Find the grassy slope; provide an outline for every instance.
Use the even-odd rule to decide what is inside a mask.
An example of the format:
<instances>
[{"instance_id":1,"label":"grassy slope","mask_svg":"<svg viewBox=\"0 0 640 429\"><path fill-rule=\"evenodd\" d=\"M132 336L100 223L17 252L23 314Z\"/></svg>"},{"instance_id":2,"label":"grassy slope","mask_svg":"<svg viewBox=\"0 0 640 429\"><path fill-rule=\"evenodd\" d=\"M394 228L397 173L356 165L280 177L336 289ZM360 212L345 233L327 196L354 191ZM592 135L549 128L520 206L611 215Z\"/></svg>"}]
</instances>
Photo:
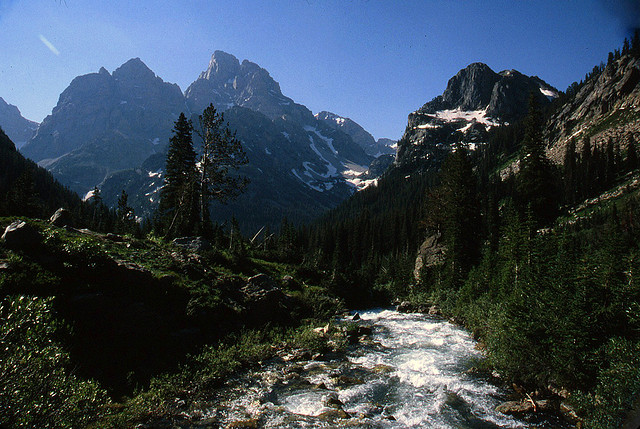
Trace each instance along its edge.
<instances>
[{"instance_id":1,"label":"grassy slope","mask_svg":"<svg viewBox=\"0 0 640 429\"><path fill-rule=\"evenodd\" d=\"M216 250L193 254L161 240L120 238L53 227L40 221L29 221L45 238L40 248L14 252L0 245L0 288L3 310L0 316L8 321L20 307L11 306L23 299L36 299L39 310L48 317L37 317L35 321L13 316L20 326L27 327L34 323L42 325L44 330L37 342L30 342L27 337L16 337L13 341L23 343L38 360L24 360L25 368L40 368L50 361L40 353L43 343L52 344L68 358L59 364L61 375L57 383L64 387L78 381L84 389L72 390L67 401L94 404L83 412L106 416L102 424L117 426L176 412L167 401L188 391L188 402L202 397L222 379L237 370L274 355L276 347L301 346L313 349L326 349L326 343L309 331L315 320L325 319L343 309L341 301L331 296L325 288L305 283L308 279L298 275L295 281L279 282L284 275L298 273L294 266ZM275 313L253 308L239 292L249 277L259 273L267 274L281 284L285 293L284 305ZM9 405L0 421L13 422L12 410L28 409L28 398ZM138 395L117 405L111 403L103 389L114 399L140 388ZM0 217L0 226L3 230L13 219ZM90 389L94 402L81 397ZM85 384L87 379L96 379L97 383ZM16 386L27 391L34 386ZM8 391L0 400L9 400ZM11 383L21 383L19 377Z\"/></svg>"}]
</instances>

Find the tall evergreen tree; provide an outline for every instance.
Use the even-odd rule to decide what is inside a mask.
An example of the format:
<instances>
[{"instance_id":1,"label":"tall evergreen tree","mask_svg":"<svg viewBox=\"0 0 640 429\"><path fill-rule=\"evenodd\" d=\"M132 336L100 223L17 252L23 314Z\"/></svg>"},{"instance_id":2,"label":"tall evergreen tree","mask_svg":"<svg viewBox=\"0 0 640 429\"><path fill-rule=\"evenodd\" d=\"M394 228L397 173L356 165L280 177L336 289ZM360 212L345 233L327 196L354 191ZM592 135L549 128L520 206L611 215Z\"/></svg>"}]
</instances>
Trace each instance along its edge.
<instances>
[{"instance_id":1,"label":"tall evergreen tree","mask_svg":"<svg viewBox=\"0 0 640 429\"><path fill-rule=\"evenodd\" d=\"M242 192L248 183L248 178L234 174L240 167L248 163L248 158L243 149L240 141L224 121L223 114L217 112L214 106L210 104L199 117L199 127L197 131L202 141L202 150L199 168L199 220L201 229L206 232L211 230L209 211L210 202L214 200L223 203L235 198Z\"/></svg>"},{"instance_id":2,"label":"tall evergreen tree","mask_svg":"<svg viewBox=\"0 0 640 429\"><path fill-rule=\"evenodd\" d=\"M626 162L626 167L627 171L632 171L638 168L638 157L635 145L635 140L632 138L628 146Z\"/></svg>"},{"instance_id":3,"label":"tall evergreen tree","mask_svg":"<svg viewBox=\"0 0 640 429\"><path fill-rule=\"evenodd\" d=\"M128 193L123 189L117 203L116 216L116 232L121 233L130 233L132 234L137 232L135 216L133 208L130 207L128 203Z\"/></svg>"},{"instance_id":4,"label":"tall evergreen tree","mask_svg":"<svg viewBox=\"0 0 640 429\"><path fill-rule=\"evenodd\" d=\"M96 186L95 186L90 199L90 206L92 211L91 218L91 227L97 230L101 230L102 217L103 201L100 189Z\"/></svg>"},{"instance_id":5,"label":"tall evergreen tree","mask_svg":"<svg viewBox=\"0 0 640 429\"><path fill-rule=\"evenodd\" d=\"M167 236L193 235L198 218L197 203L197 183L196 154L193 147L192 135L193 129L192 123L182 112L175 123L168 151L165 172L164 185L161 191L161 197L159 205L159 224L163 234Z\"/></svg>"},{"instance_id":6,"label":"tall evergreen tree","mask_svg":"<svg viewBox=\"0 0 640 429\"><path fill-rule=\"evenodd\" d=\"M30 169L25 169L18 177L10 190L7 194L7 209L10 214L32 217L38 217L43 215L43 206L37 192L33 174Z\"/></svg>"},{"instance_id":7,"label":"tall evergreen tree","mask_svg":"<svg viewBox=\"0 0 640 429\"><path fill-rule=\"evenodd\" d=\"M428 203L428 224L435 225L442 231L444 242L447 248L445 261L448 286L455 288L459 288L472 265L477 261L479 253L479 228L480 224L479 207L476 192L476 177L466 149L462 145L458 145L445 161L441 175L441 184L432 195Z\"/></svg>"},{"instance_id":8,"label":"tall evergreen tree","mask_svg":"<svg viewBox=\"0 0 640 429\"><path fill-rule=\"evenodd\" d=\"M563 174L565 194L565 203L572 204L576 202L577 175L576 152L575 141L571 139L566 149L563 167Z\"/></svg>"},{"instance_id":9,"label":"tall evergreen tree","mask_svg":"<svg viewBox=\"0 0 640 429\"><path fill-rule=\"evenodd\" d=\"M546 155L541 130L541 114L536 100L532 93L529 100L529 111L525 124L525 134L522 144L520 156L520 170L517 177L516 187L518 198L522 212L530 209L538 226L551 222L556 217L558 200L553 167Z\"/></svg>"}]
</instances>

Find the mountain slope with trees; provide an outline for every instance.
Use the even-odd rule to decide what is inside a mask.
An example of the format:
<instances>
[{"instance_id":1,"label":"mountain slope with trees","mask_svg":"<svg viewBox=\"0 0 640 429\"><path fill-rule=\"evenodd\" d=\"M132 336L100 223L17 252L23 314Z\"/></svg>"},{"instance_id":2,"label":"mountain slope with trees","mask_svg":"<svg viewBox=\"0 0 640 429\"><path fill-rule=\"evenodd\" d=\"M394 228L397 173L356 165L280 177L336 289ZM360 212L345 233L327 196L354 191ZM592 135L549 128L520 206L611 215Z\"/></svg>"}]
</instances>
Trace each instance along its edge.
<instances>
[{"instance_id":1,"label":"mountain slope with trees","mask_svg":"<svg viewBox=\"0 0 640 429\"><path fill-rule=\"evenodd\" d=\"M444 314L468 326L486 347L487 364L529 396L522 401L549 399L582 417L587 427L619 427L636 399L640 383L637 356L640 339L637 311L640 305L640 289L637 275L639 182L637 152L638 78L638 36L624 48L611 54L607 65L599 66L580 83L573 84L552 103L539 108L539 89L531 99L524 120L489 130L484 144L469 148L464 135L458 135L457 147L443 152L444 164L429 158L412 160L411 169L398 162L380 181L377 188L363 191L327 216L329 220L300 233L303 246L321 236L323 245L310 244L307 258L331 271L334 279L347 278L353 290L379 291L378 296L412 301L419 309L437 305ZM394 228L395 212L410 216L417 211L420 228L409 235L397 232L389 242L380 235L373 246L364 231ZM371 266L375 274L344 269L331 254L362 254L361 241L371 245L371 259L381 262ZM380 201L394 201L393 205L384 205L373 228L370 213L381 209ZM414 267L416 241L420 242L419 265ZM427 134L421 145L437 145L439 136L430 141ZM398 194L412 190L413 194L400 199ZM461 92L459 100L474 98ZM469 83L470 91L480 87ZM351 226L341 231L339 225Z\"/></svg>"}]
</instances>

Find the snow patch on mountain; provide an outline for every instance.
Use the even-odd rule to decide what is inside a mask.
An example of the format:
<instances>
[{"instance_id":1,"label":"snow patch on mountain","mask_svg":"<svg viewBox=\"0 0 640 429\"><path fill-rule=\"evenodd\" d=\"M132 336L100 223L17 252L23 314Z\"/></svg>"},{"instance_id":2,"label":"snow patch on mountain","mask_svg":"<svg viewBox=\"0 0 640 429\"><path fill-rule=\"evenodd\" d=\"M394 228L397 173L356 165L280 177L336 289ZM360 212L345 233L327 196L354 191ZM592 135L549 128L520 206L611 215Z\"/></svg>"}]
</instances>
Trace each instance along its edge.
<instances>
[{"instance_id":1,"label":"snow patch on mountain","mask_svg":"<svg viewBox=\"0 0 640 429\"><path fill-rule=\"evenodd\" d=\"M544 95L551 101L559 97L559 94L555 91L541 87L540 88L540 92Z\"/></svg>"},{"instance_id":2,"label":"snow patch on mountain","mask_svg":"<svg viewBox=\"0 0 640 429\"><path fill-rule=\"evenodd\" d=\"M469 111L463 110L459 107L455 109L437 111L435 114L426 114L426 116L432 117L448 123L455 122L459 122L463 121L468 122L474 121L482 124L489 128L495 126L499 126L501 123L487 116L487 109Z\"/></svg>"},{"instance_id":3,"label":"snow patch on mountain","mask_svg":"<svg viewBox=\"0 0 640 429\"><path fill-rule=\"evenodd\" d=\"M337 156L338 152L333 145L333 139L322 135L316 127L312 127L307 125L308 126L304 126L305 131L314 133L316 135L322 140L326 143L327 147Z\"/></svg>"},{"instance_id":4,"label":"snow patch on mountain","mask_svg":"<svg viewBox=\"0 0 640 429\"><path fill-rule=\"evenodd\" d=\"M94 195L94 190L91 190L87 192L82 199L85 202L91 199Z\"/></svg>"}]
</instances>

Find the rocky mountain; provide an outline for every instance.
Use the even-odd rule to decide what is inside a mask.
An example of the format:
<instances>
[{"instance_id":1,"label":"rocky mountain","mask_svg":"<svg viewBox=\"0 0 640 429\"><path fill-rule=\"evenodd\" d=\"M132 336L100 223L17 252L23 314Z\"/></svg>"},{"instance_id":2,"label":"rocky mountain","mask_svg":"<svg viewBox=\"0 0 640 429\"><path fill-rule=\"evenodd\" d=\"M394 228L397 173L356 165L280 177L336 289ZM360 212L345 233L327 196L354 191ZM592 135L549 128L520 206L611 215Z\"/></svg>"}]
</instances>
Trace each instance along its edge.
<instances>
[{"instance_id":1,"label":"rocky mountain","mask_svg":"<svg viewBox=\"0 0 640 429\"><path fill-rule=\"evenodd\" d=\"M173 124L179 113L186 110L183 94L177 85L165 82L154 74L139 58L128 61L111 74L102 67L99 72L77 77L61 95L57 104L50 115L45 118L32 139L22 150L25 155L48 169L63 183L82 194L99 184L112 172L139 166L150 156L166 145Z\"/></svg>"},{"instance_id":2,"label":"rocky mountain","mask_svg":"<svg viewBox=\"0 0 640 429\"><path fill-rule=\"evenodd\" d=\"M432 162L440 162L456 143L463 143L472 148L479 144L486 142L487 132L492 127L518 120L526 115L529 95L534 94L542 106L558 97L558 91L539 78L526 76L513 69L496 73L483 63L473 63L460 71L449 80L447 87L441 96L437 97L409 115L407 128L398 145L398 153L395 164L399 167L419 166L423 169Z\"/></svg>"},{"instance_id":3,"label":"rocky mountain","mask_svg":"<svg viewBox=\"0 0 640 429\"><path fill-rule=\"evenodd\" d=\"M291 99L282 94L279 84L269 75L268 71L245 59L241 64L235 56L221 51L215 51L211 58L208 68L184 91L190 111L196 113L201 112L212 102L218 109L223 111L235 106L244 107L261 113L271 119L284 118L301 123L314 123L313 114L304 106L296 103Z\"/></svg>"},{"instance_id":4,"label":"rocky mountain","mask_svg":"<svg viewBox=\"0 0 640 429\"><path fill-rule=\"evenodd\" d=\"M322 111L315 115L316 119L325 123L335 129L341 130L352 137L353 140L369 155L377 158L381 155L395 154L395 149L393 146L396 142L392 140L382 138L376 141L374 137L361 126L350 118L346 118L327 111Z\"/></svg>"},{"instance_id":5,"label":"rocky mountain","mask_svg":"<svg viewBox=\"0 0 640 429\"><path fill-rule=\"evenodd\" d=\"M223 221L235 215L245 228L256 229L268 224L277 226L284 215L294 221L308 221L327 209L335 206L355 191L373 158L356 143L350 135L315 118L311 111L282 94L279 85L266 70L246 60L241 63L232 55L217 50L213 55L207 69L188 87L183 99L184 111L190 112L197 127L197 115L211 103L224 113L225 119L241 140L249 158L249 164L241 171L252 181L245 193L236 201L224 206L216 207L212 215L214 220ZM160 140L153 152L136 164L106 172L104 180L94 181L77 171L75 176L91 186L100 185L105 203L114 205L123 188L129 195L129 202L139 215L149 215L159 200L166 149L172 124L165 128L167 138ZM64 177L64 172L58 170L59 160L44 162L58 177ZM73 162L83 161L87 154L84 148L81 154L74 154ZM111 143L101 146L106 149L125 143ZM175 118L174 112L167 112L171 123ZM99 152L97 147L91 153Z\"/></svg>"},{"instance_id":6,"label":"rocky mountain","mask_svg":"<svg viewBox=\"0 0 640 429\"><path fill-rule=\"evenodd\" d=\"M4 99L0 97L0 127L14 143L16 147L21 148L28 141L32 138L37 128L38 124L23 117L17 107L7 103Z\"/></svg>"},{"instance_id":7,"label":"rocky mountain","mask_svg":"<svg viewBox=\"0 0 640 429\"><path fill-rule=\"evenodd\" d=\"M629 55L624 55L615 60L586 80L577 92L564 103L551 117L547 123L545 132L548 148L548 156L556 163L562 163L568 145L571 140L575 142L577 151L581 152L585 139L589 140L591 148L599 147L603 148L611 139L621 152L625 153L631 142L640 142L640 59Z\"/></svg>"}]
</instances>

